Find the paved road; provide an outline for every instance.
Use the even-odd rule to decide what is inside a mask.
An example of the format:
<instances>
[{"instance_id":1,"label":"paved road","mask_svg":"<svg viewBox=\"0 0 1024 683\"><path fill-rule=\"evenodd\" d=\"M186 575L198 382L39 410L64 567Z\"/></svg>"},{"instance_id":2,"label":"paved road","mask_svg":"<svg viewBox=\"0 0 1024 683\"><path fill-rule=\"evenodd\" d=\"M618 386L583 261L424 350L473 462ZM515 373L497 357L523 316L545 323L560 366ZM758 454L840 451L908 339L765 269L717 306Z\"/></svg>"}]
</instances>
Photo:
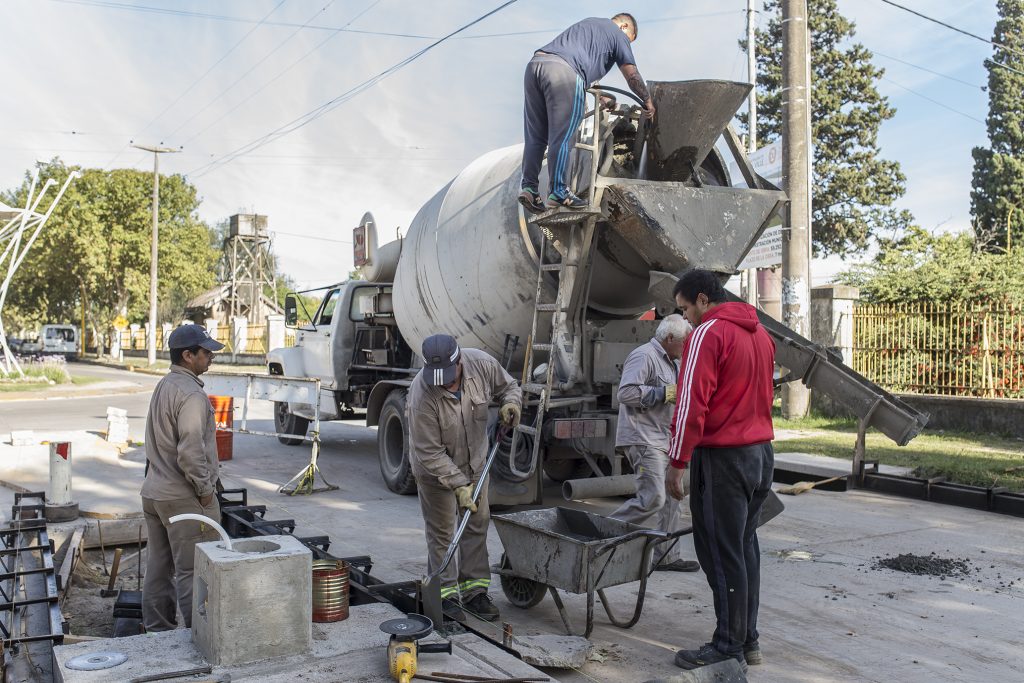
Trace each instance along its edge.
<instances>
[{"instance_id":1,"label":"paved road","mask_svg":"<svg viewBox=\"0 0 1024 683\"><path fill-rule=\"evenodd\" d=\"M82 363L69 363L68 370L74 376L88 376L97 377L109 382L131 382L131 386L115 390L110 395L94 396L48 398L42 394L31 398L0 403L0 434L15 430L93 430L105 428L106 408L112 406L128 410L131 432L140 438L144 431L145 419L152 388L159 381L160 377Z\"/></svg>"},{"instance_id":2,"label":"paved road","mask_svg":"<svg viewBox=\"0 0 1024 683\"><path fill-rule=\"evenodd\" d=\"M1018 680L1024 613L1019 609L1024 561L1019 549L1024 520L862 491L812 492L786 500L787 511L760 531L762 560L761 641L767 663L751 670L751 681L770 682L847 680L928 682L937 681ZM337 555L371 554L374 559L374 574L387 581L416 578L426 573L422 520L415 496L395 496L384 487L378 468L375 431L356 422L324 424L320 468L339 491L288 498L276 490L309 461L309 447L283 447L273 439L250 436L235 437L233 460L222 464L221 475L227 485L248 487L251 503L268 505L267 519L295 519L299 535L328 534ZM714 626L710 594L703 574L657 574L651 577L642 621L629 631L611 627L600 607L592 640L602 661L591 661L582 672L553 672L560 683L630 683L674 675L673 649L705 642ZM128 408L134 434L141 434L150 393L144 391L129 396L0 403L0 433L12 428L102 429L106 405ZM907 552L971 558L975 570L968 576L928 577L872 569L875 559ZM517 635L561 630L559 615L549 597L528 611L513 608L495 585L490 591ZM636 583L610 589L612 606L622 617L635 598ZM564 600L577 629L581 627L584 605L580 596L566 595ZM263 403L250 411L254 429L271 428L269 406ZM104 368L105 378L128 378L150 388L157 379ZM140 481L123 480L110 490L136 499ZM619 500L578 503L582 508L606 514ZM492 562L501 556L502 546L492 529L489 545ZM557 492L552 490L547 502L557 504Z\"/></svg>"}]
</instances>

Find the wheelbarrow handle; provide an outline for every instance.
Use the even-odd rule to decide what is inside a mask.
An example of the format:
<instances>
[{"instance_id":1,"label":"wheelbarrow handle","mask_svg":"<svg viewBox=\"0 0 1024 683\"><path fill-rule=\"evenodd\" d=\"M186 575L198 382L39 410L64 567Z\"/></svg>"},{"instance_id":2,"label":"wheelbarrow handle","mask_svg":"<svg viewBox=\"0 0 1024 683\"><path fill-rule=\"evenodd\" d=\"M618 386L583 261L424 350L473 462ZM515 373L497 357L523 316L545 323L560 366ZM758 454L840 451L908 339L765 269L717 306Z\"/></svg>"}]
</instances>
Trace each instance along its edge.
<instances>
[{"instance_id":1,"label":"wheelbarrow handle","mask_svg":"<svg viewBox=\"0 0 1024 683\"><path fill-rule=\"evenodd\" d=\"M651 529L645 529L633 531L618 537L611 539L597 549L594 554L595 558L617 547L622 544L637 538L646 537L659 543L677 538L686 534L691 533L693 527L691 527L672 532L667 532Z\"/></svg>"}]
</instances>

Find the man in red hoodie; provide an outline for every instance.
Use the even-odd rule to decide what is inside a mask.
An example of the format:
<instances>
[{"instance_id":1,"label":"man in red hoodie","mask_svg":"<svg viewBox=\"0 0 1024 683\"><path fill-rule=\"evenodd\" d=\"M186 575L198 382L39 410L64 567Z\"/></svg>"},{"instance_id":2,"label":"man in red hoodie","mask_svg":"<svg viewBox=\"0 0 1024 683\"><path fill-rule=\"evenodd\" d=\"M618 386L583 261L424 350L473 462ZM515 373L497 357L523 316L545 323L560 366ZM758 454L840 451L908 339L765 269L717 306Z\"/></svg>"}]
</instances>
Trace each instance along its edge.
<instances>
[{"instance_id":1,"label":"man in red hoodie","mask_svg":"<svg viewBox=\"0 0 1024 683\"><path fill-rule=\"evenodd\" d=\"M729 302L718 273L692 269L677 282L674 292L677 305L695 329L684 346L669 453L671 467L666 482L670 496L683 498L682 477L690 464L690 504L696 555L713 592L717 622L712 641L695 650L679 650L674 663L687 670L734 658L745 672L748 664L761 664L756 623L759 600L759 547L755 530L760 510L769 492L773 472L772 425L774 342L759 322L755 309L746 303Z\"/></svg>"}]
</instances>

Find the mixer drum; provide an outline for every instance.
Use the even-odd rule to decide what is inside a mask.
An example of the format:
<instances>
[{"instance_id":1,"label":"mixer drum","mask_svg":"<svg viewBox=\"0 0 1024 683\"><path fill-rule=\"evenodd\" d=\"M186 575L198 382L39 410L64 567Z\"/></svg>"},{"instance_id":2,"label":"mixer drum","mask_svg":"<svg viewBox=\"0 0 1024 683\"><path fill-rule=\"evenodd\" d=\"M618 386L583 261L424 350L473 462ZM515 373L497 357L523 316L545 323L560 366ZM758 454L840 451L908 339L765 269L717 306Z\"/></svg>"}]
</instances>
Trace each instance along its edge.
<instances>
[{"instance_id":1,"label":"mixer drum","mask_svg":"<svg viewBox=\"0 0 1024 683\"><path fill-rule=\"evenodd\" d=\"M521 362L530 330L537 283L539 234L535 226L528 224L516 198L519 192L522 144L492 151L474 161L436 195L416 214L405 239L395 280L394 299L396 320L411 347L418 352L425 337L441 332L454 335L461 345L482 349L501 358L507 334L520 337L514 366ZM652 307L652 299L648 291L648 268L615 233L601 229L595 256L589 304L592 318L635 317ZM545 283L547 300L553 299L557 280L550 274ZM546 186L546 169L542 169L541 186Z\"/></svg>"}]
</instances>

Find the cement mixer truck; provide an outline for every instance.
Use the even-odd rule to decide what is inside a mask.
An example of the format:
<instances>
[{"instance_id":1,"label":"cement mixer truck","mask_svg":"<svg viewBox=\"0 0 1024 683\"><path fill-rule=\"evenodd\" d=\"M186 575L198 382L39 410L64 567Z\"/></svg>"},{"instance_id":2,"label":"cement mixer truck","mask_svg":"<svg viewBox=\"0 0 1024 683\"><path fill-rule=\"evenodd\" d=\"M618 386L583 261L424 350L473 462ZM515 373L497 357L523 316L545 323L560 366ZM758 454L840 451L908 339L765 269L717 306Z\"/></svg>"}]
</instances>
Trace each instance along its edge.
<instances>
[{"instance_id":1,"label":"cement mixer truck","mask_svg":"<svg viewBox=\"0 0 1024 683\"><path fill-rule=\"evenodd\" d=\"M541 503L543 476L559 482L622 474L625 464L615 451L616 389L626 354L652 337L658 318L674 310L671 291L678 274L699 266L730 276L787 197L754 172L729 122L746 97L749 84L709 80L649 83L659 116L648 126L637 107L622 104L610 112L599 106L597 90L580 132L571 175L578 194L591 200L587 211L553 210L538 217L526 215L518 202L522 145L495 150L476 159L422 206L402 239L382 244L373 217L368 212L354 232L355 260L361 277L324 287L318 304L312 306L309 292L288 294L285 323L296 329L295 347L272 350L267 356L269 374L321 379L320 419L342 419L365 410L366 425L377 427L380 471L388 488L401 495L416 492L409 464L405 400L407 389L422 363L417 354L425 337L440 332L454 335L462 346L487 350L522 381L526 403L521 428L507 437L492 475L491 504ZM763 316L779 347L777 360L787 371L783 380L801 381L825 393L903 445L924 426L925 416L842 365L832 354ZM275 428L284 444L298 444L314 417L312 404L276 403Z\"/></svg>"}]
</instances>

